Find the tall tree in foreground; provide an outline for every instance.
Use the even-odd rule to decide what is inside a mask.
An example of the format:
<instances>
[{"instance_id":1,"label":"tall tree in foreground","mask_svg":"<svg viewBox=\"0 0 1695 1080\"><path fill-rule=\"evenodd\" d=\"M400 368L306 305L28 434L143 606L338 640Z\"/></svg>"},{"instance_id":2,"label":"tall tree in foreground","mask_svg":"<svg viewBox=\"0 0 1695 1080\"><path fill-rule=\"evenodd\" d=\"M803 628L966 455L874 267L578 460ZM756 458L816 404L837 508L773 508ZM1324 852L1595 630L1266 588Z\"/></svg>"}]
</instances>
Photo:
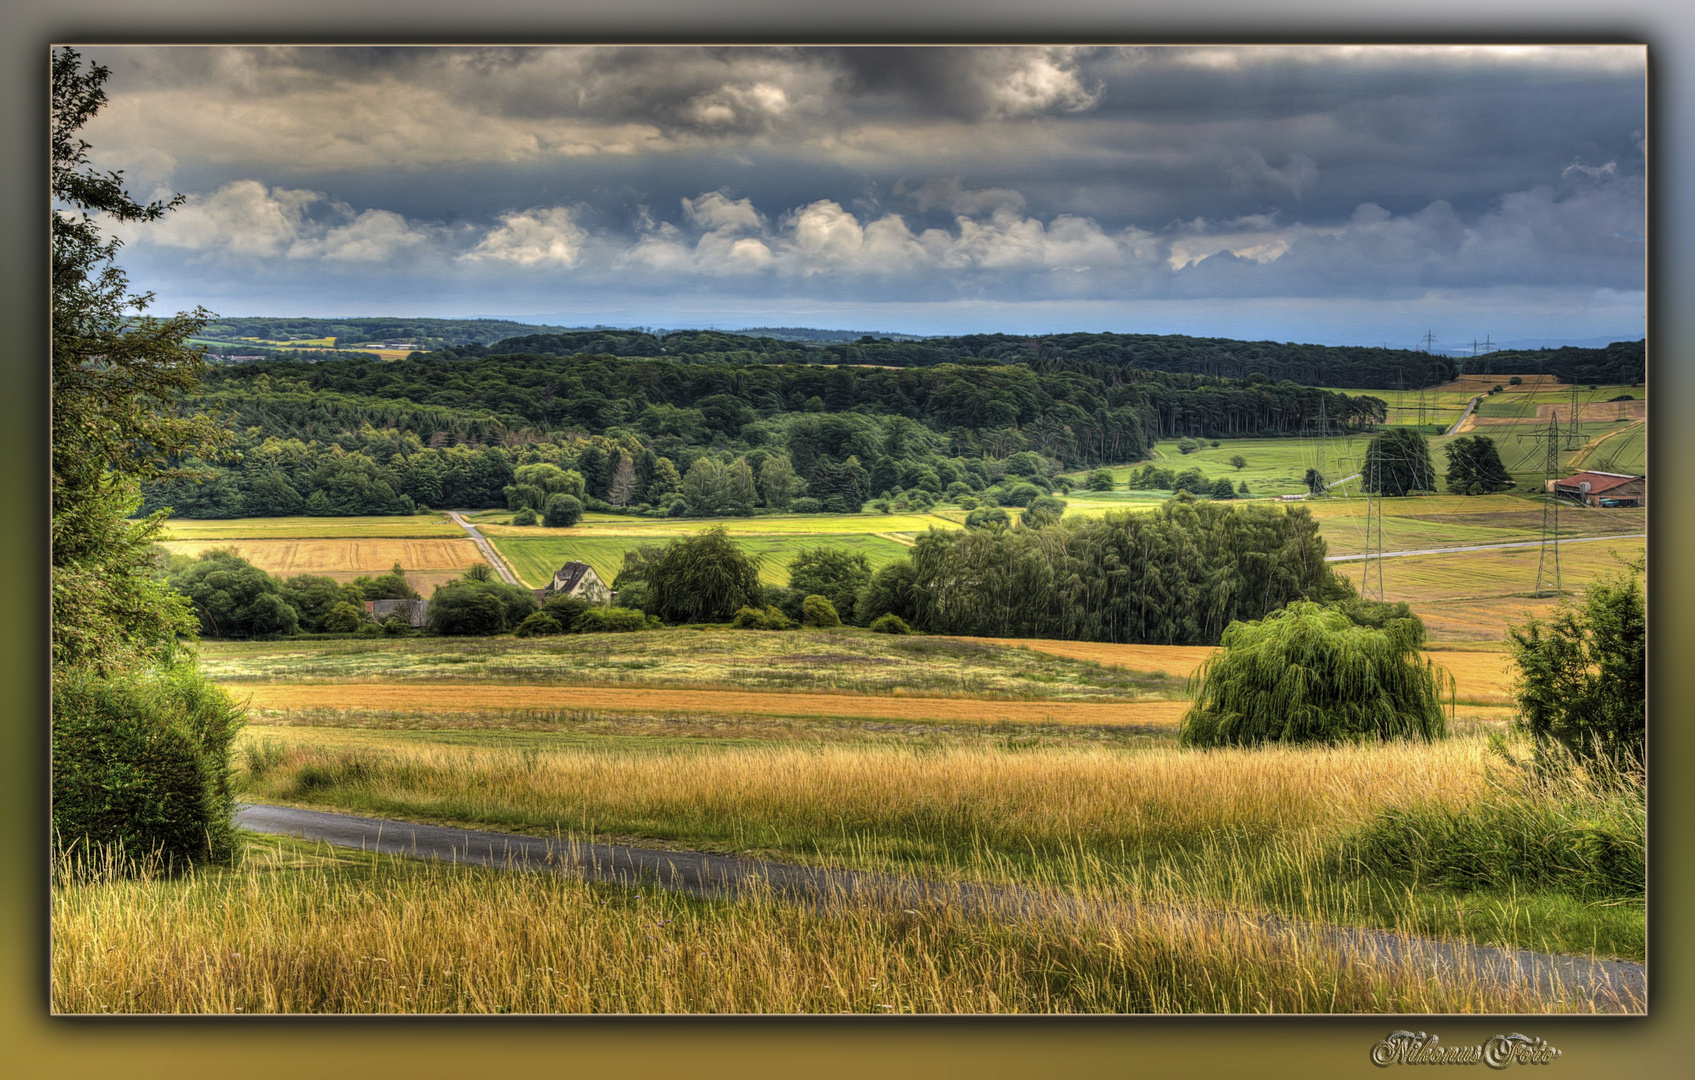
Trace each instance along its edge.
<instances>
[{"instance_id":1,"label":"tall tree in foreground","mask_svg":"<svg viewBox=\"0 0 1695 1080\"><path fill-rule=\"evenodd\" d=\"M166 586L151 553L164 513L133 522L141 481L185 475L178 462L215 455L222 436L211 418L178 414L177 397L198 387L205 359L186 342L206 318L204 311L160 321L140 316L152 297L132 294L115 258L120 241L103 236L90 212L124 223L156 220L178 202L138 204L123 190L121 173L93 171L79 131L107 100L101 87L109 73L97 65L84 71L76 51L56 51L51 66L51 241L52 505L53 821L59 846L118 846L128 858L158 856L173 864L229 857L234 846L229 753L243 713L175 648L179 636L192 636L196 622L185 600Z\"/></svg>"},{"instance_id":2,"label":"tall tree in foreground","mask_svg":"<svg viewBox=\"0 0 1695 1080\"><path fill-rule=\"evenodd\" d=\"M1235 622L1223 633L1223 648L1207 660L1195 676L1195 703L1183 718L1179 736L1183 745L1203 747L1384 741L1395 738L1436 739L1446 734L1442 699L1452 694L1452 677L1419 654L1416 635L1394 622L1385 631L1355 624L1345 613L1300 600L1255 622Z\"/></svg>"},{"instance_id":3,"label":"tall tree in foreground","mask_svg":"<svg viewBox=\"0 0 1695 1080\"><path fill-rule=\"evenodd\" d=\"M1643 587L1634 567L1630 576L1591 584L1580 605L1563 604L1548 621L1532 619L1525 626L1510 628L1510 646L1520 672L1515 687L1520 723L1541 748L1555 742L1578 756L1604 755L1621 761L1640 760L1646 736L1646 694L1645 671L1646 617Z\"/></svg>"},{"instance_id":4,"label":"tall tree in foreground","mask_svg":"<svg viewBox=\"0 0 1695 1080\"><path fill-rule=\"evenodd\" d=\"M1505 469L1493 440L1486 436L1455 438L1444 450L1449 465L1445 475L1447 489L1452 493L1468 495L1484 494L1510 489L1513 485L1513 478Z\"/></svg>"}]
</instances>

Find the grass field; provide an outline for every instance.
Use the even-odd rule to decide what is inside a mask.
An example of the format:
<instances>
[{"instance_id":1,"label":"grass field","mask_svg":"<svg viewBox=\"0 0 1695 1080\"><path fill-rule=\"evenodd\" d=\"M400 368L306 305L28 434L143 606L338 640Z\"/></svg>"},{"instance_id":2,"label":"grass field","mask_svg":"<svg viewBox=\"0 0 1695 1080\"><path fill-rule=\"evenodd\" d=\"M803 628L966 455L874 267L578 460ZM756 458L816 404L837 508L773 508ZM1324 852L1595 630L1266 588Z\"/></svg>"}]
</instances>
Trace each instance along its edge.
<instances>
[{"instance_id":1,"label":"grass field","mask_svg":"<svg viewBox=\"0 0 1695 1080\"><path fill-rule=\"evenodd\" d=\"M442 512L406 516L313 517L309 516L220 519L173 518L166 522L164 533L166 540L344 539L351 538L459 538L466 534Z\"/></svg>"},{"instance_id":2,"label":"grass field","mask_svg":"<svg viewBox=\"0 0 1695 1080\"><path fill-rule=\"evenodd\" d=\"M55 1013L835 1013L1530 1012L1560 1009L1561 1002L1462 983L1443 985L1414 970L1362 966L1326 949L1243 924L1203 926L1110 913L1045 921L966 916L947 908L920 913L864 903L815 912L756 892L733 901L703 901L662 891L619 889L548 874L512 874L327 849L284 839L254 838L241 870L203 872L184 879L70 882L54 889L51 1007Z\"/></svg>"}]
</instances>

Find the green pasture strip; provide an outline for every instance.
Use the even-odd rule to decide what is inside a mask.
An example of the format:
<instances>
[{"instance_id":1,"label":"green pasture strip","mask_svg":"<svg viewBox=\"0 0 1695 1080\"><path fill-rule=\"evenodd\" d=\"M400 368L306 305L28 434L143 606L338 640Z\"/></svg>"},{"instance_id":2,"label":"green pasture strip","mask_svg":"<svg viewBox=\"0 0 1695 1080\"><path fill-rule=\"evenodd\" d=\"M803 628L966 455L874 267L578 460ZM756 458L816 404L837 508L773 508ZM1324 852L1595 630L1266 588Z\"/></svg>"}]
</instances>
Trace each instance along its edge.
<instances>
[{"instance_id":1,"label":"green pasture strip","mask_svg":"<svg viewBox=\"0 0 1695 1080\"><path fill-rule=\"evenodd\" d=\"M729 536L794 537L892 532L921 532L930 527L953 528L956 524L935 514L859 514L786 515L780 514L743 517L687 518L652 518L588 513L571 531L572 535L628 537L643 541L695 535L708 528L722 527ZM510 526L511 511L485 511L472 518L488 536L535 536L540 526Z\"/></svg>"},{"instance_id":2,"label":"green pasture strip","mask_svg":"<svg viewBox=\"0 0 1695 1080\"><path fill-rule=\"evenodd\" d=\"M463 537L466 533L443 514L433 513L405 516L317 517L311 516L210 519L171 518L166 521L164 540L272 539L447 538Z\"/></svg>"},{"instance_id":3,"label":"green pasture strip","mask_svg":"<svg viewBox=\"0 0 1695 1080\"><path fill-rule=\"evenodd\" d=\"M574 560L588 563L604 581L610 583L622 569L624 553L643 543L664 543L677 536L693 535L692 531L605 536L579 527L566 530L516 528L495 533L489 538L520 578L533 587L542 587L565 562ZM874 570L902 557L908 550L905 544L867 533L819 533L772 535L731 534L738 547L760 559L761 582L771 585L787 586L789 563L803 550L816 547L843 549L865 555Z\"/></svg>"},{"instance_id":4,"label":"green pasture strip","mask_svg":"<svg viewBox=\"0 0 1695 1080\"><path fill-rule=\"evenodd\" d=\"M620 634L566 635L534 638L296 639L247 642L203 642L197 645L202 670L218 682L356 682L403 683L434 680L518 685L559 684L802 692L900 693L1026 700L1115 701L1176 700L1186 695L1186 681L1160 672L1142 672L1053 656L1011 646L921 636L892 637L854 628L764 632L721 629L669 629Z\"/></svg>"}]
</instances>

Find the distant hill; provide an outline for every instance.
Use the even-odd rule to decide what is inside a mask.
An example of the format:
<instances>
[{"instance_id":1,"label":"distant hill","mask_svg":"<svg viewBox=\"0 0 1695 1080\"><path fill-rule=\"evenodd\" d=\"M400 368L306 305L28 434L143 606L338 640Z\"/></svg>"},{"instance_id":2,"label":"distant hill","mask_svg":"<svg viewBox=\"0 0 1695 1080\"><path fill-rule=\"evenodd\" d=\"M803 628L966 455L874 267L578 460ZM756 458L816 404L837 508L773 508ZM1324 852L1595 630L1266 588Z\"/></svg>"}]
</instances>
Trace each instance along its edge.
<instances>
[{"instance_id":1,"label":"distant hill","mask_svg":"<svg viewBox=\"0 0 1695 1080\"><path fill-rule=\"evenodd\" d=\"M1499 350L1462 360L1461 369L1464 374L1505 374L1548 373L1565 383L1632 384L1643 382L1646 376L1646 353L1644 340L1613 342L1602 348L1583 348L1567 346L1556 349L1526 350Z\"/></svg>"}]
</instances>

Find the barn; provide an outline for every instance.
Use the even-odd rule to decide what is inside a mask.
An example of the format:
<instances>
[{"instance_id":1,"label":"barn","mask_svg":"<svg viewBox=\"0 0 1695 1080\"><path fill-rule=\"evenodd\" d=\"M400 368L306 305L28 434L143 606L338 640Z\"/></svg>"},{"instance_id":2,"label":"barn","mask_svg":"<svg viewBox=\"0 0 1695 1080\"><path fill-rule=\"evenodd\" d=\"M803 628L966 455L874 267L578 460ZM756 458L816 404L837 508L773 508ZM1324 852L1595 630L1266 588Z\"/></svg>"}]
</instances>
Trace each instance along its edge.
<instances>
[{"instance_id":1,"label":"barn","mask_svg":"<svg viewBox=\"0 0 1695 1080\"><path fill-rule=\"evenodd\" d=\"M1585 471L1553 482L1556 496L1595 507L1607 508L1620 507L1640 507L1646 505L1646 477L1641 475L1620 474L1594 471Z\"/></svg>"}]
</instances>

